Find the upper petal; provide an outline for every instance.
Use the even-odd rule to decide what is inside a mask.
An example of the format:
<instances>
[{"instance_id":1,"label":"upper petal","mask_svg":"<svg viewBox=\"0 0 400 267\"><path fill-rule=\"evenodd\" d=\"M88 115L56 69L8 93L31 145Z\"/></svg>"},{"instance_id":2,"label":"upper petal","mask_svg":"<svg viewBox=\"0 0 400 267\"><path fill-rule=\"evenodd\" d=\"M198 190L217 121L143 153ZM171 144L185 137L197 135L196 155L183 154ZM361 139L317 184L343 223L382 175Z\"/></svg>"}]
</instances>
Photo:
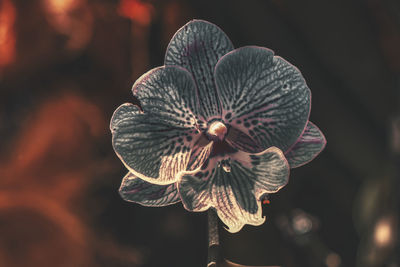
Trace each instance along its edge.
<instances>
[{"instance_id":1,"label":"upper petal","mask_svg":"<svg viewBox=\"0 0 400 267\"><path fill-rule=\"evenodd\" d=\"M299 167L309 162L315 158L324 148L326 144L326 138L320 130L316 125L309 121L304 132L295 145L288 150L285 155L289 163L291 168Z\"/></svg>"},{"instance_id":2,"label":"upper petal","mask_svg":"<svg viewBox=\"0 0 400 267\"><path fill-rule=\"evenodd\" d=\"M190 94L194 89L194 83L189 73L182 69L174 67L162 67L153 70L138 80L133 87L142 105L144 112L132 104L124 104L115 111L111 121L110 127L113 134L113 146L117 154L132 173L143 180L157 184L167 184L175 182L177 173L186 169L193 145L201 135L199 131L196 116L196 107L190 103Z\"/></svg>"},{"instance_id":3,"label":"upper petal","mask_svg":"<svg viewBox=\"0 0 400 267\"><path fill-rule=\"evenodd\" d=\"M180 201L180 197L177 190L175 183L167 185L157 185L149 183L137 177L133 174L129 172L123 179L120 187L119 192L122 198L127 201L138 203L144 206L159 207L174 204Z\"/></svg>"},{"instance_id":4,"label":"upper petal","mask_svg":"<svg viewBox=\"0 0 400 267\"><path fill-rule=\"evenodd\" d=\"M178 190L181 196L182 202L185 208L191 211L204 211L210 208L214 208L220 218L229 229L230 232L238 232L245 224L256 225L260 225L266 219L262 217L261 202L261 198L264 194L277 192L281 188L287 183L289 175L289 166L282 152L277 147L272 147L258 154L252 154L244 152L239 152L232 154L228 157L220 158L216 157L212 158L200 168L194 171L181 172L181 178L178 182Z\"/></svg>"},{"instance_id":5,"label":"upper petal","mask_svg":"<svg viewBox=\"0 0 400 267\"><path fill-rule=\"evenodd\" d=\"M221 57L233 49L232 43L223 31L215 25L206 21L200 20L192 20L177 31L171 40L167 49L165 59L165 65L178 65L190 71L193 76L197 86L200 107L202 115L207 119L216 116L220 116L221 110L220 104L218 98L214 81L214 69L217 62Z\"/></svg>"},{"instance_id":6,"label":"upper petal","mask_svg":"<svg viewBox=\"0 0 400 267\"><path fill-rule=\"evenodd\" d=\"M215 69L215 79L223 109L223 118L225 122L245 133L253 139L262 150L272 146L275 146L285 151L294 144L303 131L308 120L310 109L310 91L298 69L280 57L274 56L273 51L261 47L250 46L237 49L229 53L220 59Z\"/></svg>"},{"instance_id":7,"label":"upper petal","mask_svg":"<svg viewBox=\"0 0 400 267\"><path fill-rule=\"evenodd\" d=\"M196 88L195 83L190 73L186 70L177 66L160 66L162 67L155 68L142 75L134 84L132 88L133 93L138 99L145 113L153 113L153 115L162 116L168 119L172 124L183 125L187 125L191 126L197 123L197 118L199 112L196 94Z\"/></svg>"}]
</instances>

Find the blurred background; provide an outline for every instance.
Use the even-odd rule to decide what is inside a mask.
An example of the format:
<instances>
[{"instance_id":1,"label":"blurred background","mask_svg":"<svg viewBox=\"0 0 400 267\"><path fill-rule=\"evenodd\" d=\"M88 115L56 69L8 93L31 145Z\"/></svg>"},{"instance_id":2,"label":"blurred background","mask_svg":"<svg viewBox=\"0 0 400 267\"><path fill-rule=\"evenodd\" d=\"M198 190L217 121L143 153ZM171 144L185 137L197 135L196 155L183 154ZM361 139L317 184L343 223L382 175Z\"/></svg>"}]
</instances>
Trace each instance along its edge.
<instances>
[{"instance_id":1,"label":"blurred background","mask_svg":"<svg viewBox=\"0 0 400 267\"><path fill-rule=\"evenodd\" d=\"M207 255L206 213L189 213L179 204L163 208L148 208L122 201L117 191L126 170L113 151L108 125L113 111L121 104L133 100L130 89L134 81L150 68L162 65L165 50L170 39L179 28L193 18L205 19L220 26L236 46L257 45L270 48L300 69L313 93L311 120L319 126L326 136L328 145L321 155L308 165L292 170L289 184L262 205L267 222L259 227L247 226L236 235L221 230L221 241L224 256L235 262L251 265L279 265L291 267L387 266L398 267L400 252L398 238L400 171L400 2L396 0L311 0L299 1L279 0L249 1L227 0L214 1L152 0L0 0L0 266L51 266L190 267L205 266Z\"/></svg>"}]
</instances>

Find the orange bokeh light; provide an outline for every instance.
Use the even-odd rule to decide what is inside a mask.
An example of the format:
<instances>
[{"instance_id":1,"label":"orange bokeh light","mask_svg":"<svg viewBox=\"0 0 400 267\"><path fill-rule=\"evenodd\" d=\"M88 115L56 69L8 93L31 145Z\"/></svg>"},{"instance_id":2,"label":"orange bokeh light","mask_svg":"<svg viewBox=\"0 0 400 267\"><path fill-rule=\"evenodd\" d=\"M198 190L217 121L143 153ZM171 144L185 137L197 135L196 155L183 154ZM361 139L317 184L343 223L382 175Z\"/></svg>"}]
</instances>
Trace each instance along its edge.
<instances>
[{"instance_id":1,"label":"orange bokeh light","mask_svg":"<svg viewBox=\"0 0 400 267\"><path fill-rule=\"evenodd\" d=\"M0 3L0 70L7 65L11 63L15 60L16 50L15 45L16 41L15 32L14 26L16 17L16 11L14 6L11 0L2 0Z\"/></svg>"},{"instance_id":2,"label":"orange bokeh light","mask_svg":"<svg viewBox=\"0 0 400 267\"><path fill-rule=\"evenodd\" d=\"M144 26L150 24L152 16L153 10L153 9L152 5L136 0L121 0L119 4L118 11L119 15L130 19Z\"/></svg>"},{"instance_id":3,"label":"orange bokeh light","mask_svg":"<svg viewBox=\"0 0 400 267\"><path fill-rule=\"evenodd\" d=\"M73 50L78 50L86 46L91 39L92 33L93 16L86 0L42 0L47 20L50 25L59 33L68 37L67 48Z\"/></svg>"},{"instance_id":4,"label":"orange bokeh light","mask_svg":"<svg viewBox=\"0 0 400 267\"><path fill-rule=\"evenodd\" d=\"M72 201L82 198L91 178L100 164L93 158L95 140L101 137L106 127L106 123L100 110L97 106L79 95L71 93L65 93L58 96L52 97L41 103L38 108L32 111L28 119L22 122L20 130L12 144L12 149L4 163L0 163L0 217L5 218L0 226L0 234L3 238L0 242L0 266L25 266L21 264L29 261L29 266L60 266L63 261L66 266L95 266L90 263L92 250L90 244L92 237L90 229L82 218L78 215L81 210L79 206L71 205ZM23 250L24 259L14 259ZM13 250L9 243L15 244L20 251Z\"/></svg>"},{"instance_id":5,"label":"orange bokeh light","mask_svg":"<svg viewBox=\"0 0 400 267\"><path fill-rule=\"evenodd\" d=\"M45 4L49 11L60 14L65 13L72 10L78 6L79 4L79 0L45 0Z\"/></svg>"}]
</instances>

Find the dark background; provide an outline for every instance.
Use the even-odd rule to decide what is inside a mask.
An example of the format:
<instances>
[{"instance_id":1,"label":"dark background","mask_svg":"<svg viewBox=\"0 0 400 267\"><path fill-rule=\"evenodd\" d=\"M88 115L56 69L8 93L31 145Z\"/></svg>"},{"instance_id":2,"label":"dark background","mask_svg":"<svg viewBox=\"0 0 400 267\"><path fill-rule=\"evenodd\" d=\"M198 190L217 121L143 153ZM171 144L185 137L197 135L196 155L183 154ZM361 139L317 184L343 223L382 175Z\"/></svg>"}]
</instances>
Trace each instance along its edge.
<instances>
[{"instance_id":1,"label":"dark background","mask_svg":"<svg viewBox=\"0 0 400 267\"><path fill-rule=\"evenodd\" d=\"M233 261L247 265L319 266L399 266L397 237L399 177L400 121L396 119L400 97L400 2L396 0L341 0L189 1L169 0L149 1L127 0L0 0L0 266L107 266L180 267L205 266L207 254L206 213L189 213L179 204L162 208L148 208L122 201L117 191L126 170L113 151L108 125L113 111L121 104L133 100L130 89L134 81L147 70L162 64L166 47L174 32L193 18L205 19L220 26L231 39L235 46L256 45L270 48L301 70L313 94L311 120L319 126L329 142L321 155L308 165L292 170L289 184L270 199L271 203L263 205L267 221L260 227L247 226L235 235L221 229L221 239L224 256Z\"/></svg>"}]
</instances>

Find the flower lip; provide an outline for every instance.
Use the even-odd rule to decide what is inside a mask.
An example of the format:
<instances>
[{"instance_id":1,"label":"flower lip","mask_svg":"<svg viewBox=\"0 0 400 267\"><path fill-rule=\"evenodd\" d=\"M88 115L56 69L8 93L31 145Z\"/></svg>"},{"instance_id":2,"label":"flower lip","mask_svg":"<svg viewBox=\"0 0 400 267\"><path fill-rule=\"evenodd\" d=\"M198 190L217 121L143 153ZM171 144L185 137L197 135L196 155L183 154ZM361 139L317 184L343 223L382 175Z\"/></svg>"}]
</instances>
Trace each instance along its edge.
<instances>
[{"instance_id":1,"label":"flower lip","mask_svg":"<svg viewBox=\"0 0 400 267\"><path fill-rule=\"evenodd\" d=\"M219 121L216 121L212 123L211 124L208 128L207 132L208 136L212 139L221 141L224 140L225 137L227 133L227 127L223 123Z\"/></svg>"}]
</instances>

